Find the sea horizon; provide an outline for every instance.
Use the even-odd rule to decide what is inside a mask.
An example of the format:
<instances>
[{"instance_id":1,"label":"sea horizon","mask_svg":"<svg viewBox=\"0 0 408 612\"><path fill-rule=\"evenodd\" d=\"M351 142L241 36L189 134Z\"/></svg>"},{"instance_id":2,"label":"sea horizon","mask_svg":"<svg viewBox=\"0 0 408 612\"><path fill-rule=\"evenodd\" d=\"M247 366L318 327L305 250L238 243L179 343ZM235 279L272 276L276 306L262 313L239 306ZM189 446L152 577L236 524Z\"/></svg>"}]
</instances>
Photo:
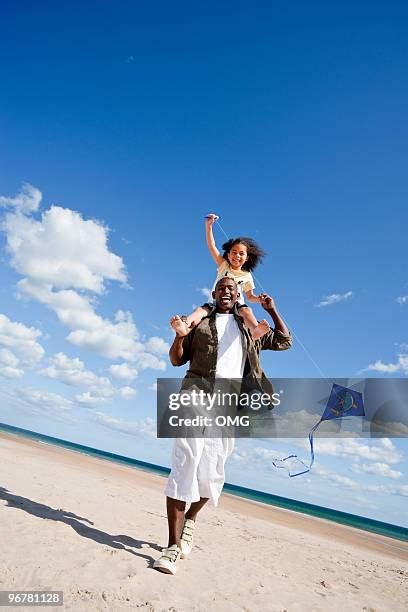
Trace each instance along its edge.
<instances>
[{"instance_id":1,"label":"sea horizon","mask_svg":"<svg viewBox=\"0 0 408 612\"><path fill-rule=\"evenodd\" d=\"M242 486L229 483L225 483L223 492L268 505L273 506L342 524L362 530L404 541L408 541L408 528L390 523L380 521L359 515L348 513L330 508L276 495ZM95 448L51 436L30 430L21 428L4 423L0 423L0 432L9 433L41 442L55 445L73 451L94 456L106 460L124 464L134 468L165 476L170 473L170 468Z\"/></svg>"}]
</instances>

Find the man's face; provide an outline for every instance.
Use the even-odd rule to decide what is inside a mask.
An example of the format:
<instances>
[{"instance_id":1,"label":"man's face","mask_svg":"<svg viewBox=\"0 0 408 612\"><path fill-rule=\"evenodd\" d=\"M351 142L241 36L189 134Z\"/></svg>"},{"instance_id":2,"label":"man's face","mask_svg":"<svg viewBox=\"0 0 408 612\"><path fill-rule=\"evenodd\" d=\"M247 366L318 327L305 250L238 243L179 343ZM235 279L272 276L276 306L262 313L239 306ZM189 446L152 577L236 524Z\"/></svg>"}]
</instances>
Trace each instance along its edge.
<instances>
[{"instance_id":1,"label":"man's face","mask_svg":"<svg viewBox=\"0 0 408 612\"><path fill-rule=\"evenodd\" d=\"M239 296L237 285L233 279L225 277L218 282L216 287L212 294L217 306L217 311L224 313L229 313L232 309Z\"/></svg>"}]
</instances>

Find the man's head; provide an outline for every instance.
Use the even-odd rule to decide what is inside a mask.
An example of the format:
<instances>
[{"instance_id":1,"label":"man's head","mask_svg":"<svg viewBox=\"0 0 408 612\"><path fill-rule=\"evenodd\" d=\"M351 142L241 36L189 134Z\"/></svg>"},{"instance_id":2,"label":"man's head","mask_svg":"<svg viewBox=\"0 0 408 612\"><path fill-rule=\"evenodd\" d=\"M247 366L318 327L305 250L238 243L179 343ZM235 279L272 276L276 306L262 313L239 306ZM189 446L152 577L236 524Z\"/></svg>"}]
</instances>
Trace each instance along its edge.
<instances>
[{"instance_id":1,"label":"man's head","mask_svg":"<svg viewBox=\"0 0 408 612\"><path fill-rule=\"evenodd\" d=\"M216 284L215 289L212 294L213 298L216 303L216 311L225 314L231 313L232 310L239 297L238 287L235 281L231 278L227 277L222 277Z\"/></svg>"}]
</instances>

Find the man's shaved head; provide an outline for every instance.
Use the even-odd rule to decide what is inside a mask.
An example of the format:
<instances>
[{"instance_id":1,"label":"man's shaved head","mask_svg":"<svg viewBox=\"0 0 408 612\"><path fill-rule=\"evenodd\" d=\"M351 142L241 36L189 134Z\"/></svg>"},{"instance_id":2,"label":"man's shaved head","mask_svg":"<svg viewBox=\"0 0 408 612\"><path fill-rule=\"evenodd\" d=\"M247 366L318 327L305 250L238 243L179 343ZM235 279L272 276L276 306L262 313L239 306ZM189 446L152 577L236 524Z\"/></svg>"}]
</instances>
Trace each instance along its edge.
<instances>
[{"instance_id":1,"label":"man's shaved head","mask_svg":"<svg viewBox=\"0 0 408 612\"><path fill-rule=\"evenodd\" d=\"M217 281L217 282L214 288L215 289L217 289L218 285L227 279L232 282L233 282L237 290L238 288L238 286L236 282L233 278L225 276L221 278Z\"/></svg>"}]
</instances>

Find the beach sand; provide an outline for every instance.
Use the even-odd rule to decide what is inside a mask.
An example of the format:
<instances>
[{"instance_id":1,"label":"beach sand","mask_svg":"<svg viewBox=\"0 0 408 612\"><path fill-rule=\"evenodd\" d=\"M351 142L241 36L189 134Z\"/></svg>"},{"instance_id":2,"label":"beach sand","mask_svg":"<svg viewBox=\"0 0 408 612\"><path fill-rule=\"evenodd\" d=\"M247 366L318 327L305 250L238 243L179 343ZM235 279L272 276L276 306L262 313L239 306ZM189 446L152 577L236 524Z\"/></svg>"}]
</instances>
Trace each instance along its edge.
<instances>
[{"instance_id":1,"label":"beach sand","mask_svg":"<svg viewBox=\"0 0 408 612\"><path fill-rule=\"evenodd\" d=\"M407 543L285 510L248 501L229 495L223 495L218 509L209 506L201 512L197 525L194 550L188 558L179 562L177 575L160 574L151 567L166 542L167 530L163 477L136 469L2 432L0 436L0 590L63 590L65 607L47 608L58 610L115 610L133 609L153 611L275 611L336 610L395 611L408 609L408 547Z\"/></svg>"}]
</instances>

